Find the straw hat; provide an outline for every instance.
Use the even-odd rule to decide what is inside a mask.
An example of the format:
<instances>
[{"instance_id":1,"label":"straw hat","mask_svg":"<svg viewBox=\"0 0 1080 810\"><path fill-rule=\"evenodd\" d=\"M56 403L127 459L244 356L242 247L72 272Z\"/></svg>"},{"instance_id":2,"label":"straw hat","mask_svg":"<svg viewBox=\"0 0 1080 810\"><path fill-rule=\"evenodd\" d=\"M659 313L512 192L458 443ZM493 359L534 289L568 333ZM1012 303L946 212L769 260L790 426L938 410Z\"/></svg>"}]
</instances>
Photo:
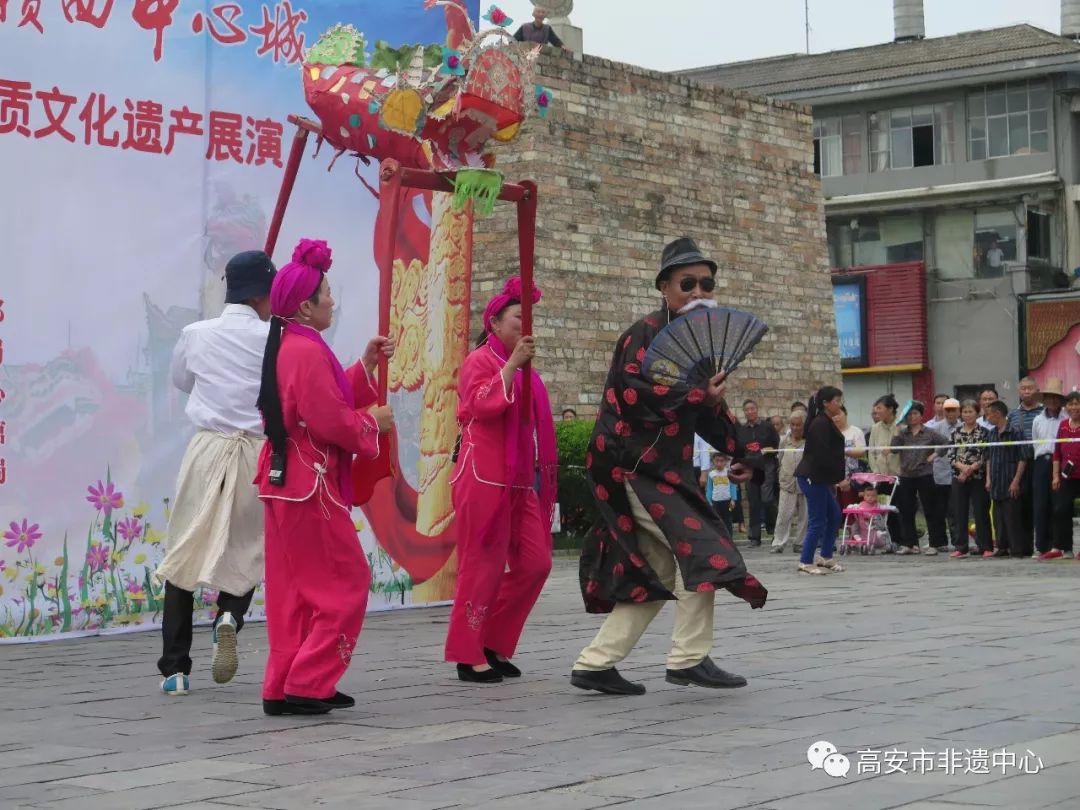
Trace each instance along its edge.
<instances>
[{"instance_id":1,"label":"straw hat","mask_svg":"<svg viewBox=\"0 0 1080 810\"><path fill-rule=\"evenodd\" d=\"M1040 392L1044 401L1047 395L1054 396L1064 399L1065 395L1063 391L1063 381L1059 378L1051 377L1047 379Z\"/></svg>"}]
</instances>

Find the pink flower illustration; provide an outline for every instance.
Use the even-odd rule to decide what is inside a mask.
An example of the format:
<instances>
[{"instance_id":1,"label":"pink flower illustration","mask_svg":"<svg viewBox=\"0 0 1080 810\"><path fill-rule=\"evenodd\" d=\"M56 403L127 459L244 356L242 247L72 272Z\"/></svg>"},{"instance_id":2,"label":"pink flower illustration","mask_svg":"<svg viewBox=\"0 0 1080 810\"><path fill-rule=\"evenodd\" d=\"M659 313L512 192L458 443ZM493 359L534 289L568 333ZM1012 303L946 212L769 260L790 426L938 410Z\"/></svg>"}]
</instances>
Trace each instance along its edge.
<instances>
[{"instance_id":1,"label":"pink flower illustration","mask_svg":"<svg viewBox=\"0 0 1080 810\"><path fill-rule=\"evenodd\" d=\"M117 523L116 527L119 534L127 541L132 541L139 538L142 532L142 525L137 519L130 517Z\"/></svg>"},{"instance_id":2,"label":"pink flower illustration","mask_svg":"<svg viewBox=\"0 0 1080 810\"><path fill-rule=\"evenodd\" d=\"M99 544L92 544L88 550L86 559L91 571L97 572L106 568L108 564L109 553L105 547Z\"/></svg>"},{"instance_id":3,"label":"pink flower illustration","mask_svg":"<svg viewBox=\"0 0 1080 810\"><path fill-rule=\"evenodd\" d=\"M24 518L21 525L13 521L9 524L9 528L4 534L4 538L8 547L15 548L17 553L21 553L25 550L30 549L42 535L38 530L39 524L28 524L28 520Z\"/></svg>"},{"instance_id":4,"label":"pink flower illustration","mask_svg":"<svg viewBox=\"0 0 1080 810\"><path fill-rule=\"evenodd\" d=\"M96 487L92 485L87 487L88 495L85 499L96 507L96 511L103 511L107 517L116 509L122 508L124 503L122 493L116 490L113 483L104 484L99 480Z\"/></svg>"}]
</instances>

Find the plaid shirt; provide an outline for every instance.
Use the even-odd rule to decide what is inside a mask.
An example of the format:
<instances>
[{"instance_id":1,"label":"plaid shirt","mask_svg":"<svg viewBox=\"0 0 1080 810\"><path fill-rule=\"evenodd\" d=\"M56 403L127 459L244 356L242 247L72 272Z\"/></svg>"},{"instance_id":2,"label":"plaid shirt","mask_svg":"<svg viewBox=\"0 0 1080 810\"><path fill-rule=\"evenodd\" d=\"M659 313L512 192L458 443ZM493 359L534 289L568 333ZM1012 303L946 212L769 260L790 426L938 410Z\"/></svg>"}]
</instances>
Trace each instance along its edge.
<instances>
[{"instance_id":1,"label":"plaid shirt","mask_svg":"<svg viewBox=\"0 0 1080 810\"><path fill-rule=\"evenodd\" d=\"M1030 445L993 446L989 448L988 459L990 466L990 494L992 499L1000 501L1009 499L1009 487L1015 475L1020 461L1030 461L1032 453ZM1023 435L1009 426L1002 431L991 429L988 441L995 445L1006 442L1019 441L1023 439Z\"/></svg>"},{"instance_id":2,"label":"plaid shirt","mask_svg":"<svg viewBox=\"0 0 1080 810\"><path fill-rule=\"evenodd\" d=\"M989 432L980 425L976 424L971 432L965 432L962 426L955 429L951 435L951 444L962 445L949 450L948 455L950 464L956 462L966 465L976 464L981 462L984 464L970 477L979 479L983 479L985 475L985 463L988 448L982 447L974 447L969 445L983 444L989 441ZM953 468L954 477L958 477L959 473Z\"/></svg>"},{"instance_id":3,"label":"plaid shirt","mask_svg":"<svg viewBox=\"0 0 1080 810\"><path fill-rule=\"evenodd\" d=\"M1022 438L1028 440L1032 439L1032 428L1035 418L1044 411L1043 405L1038 405L1030 409L1026 409L1021 406L1014 409L1008 414L1008 427L1012 430L1016 431L1022 434Z\"/></svg>"}]
</instances>

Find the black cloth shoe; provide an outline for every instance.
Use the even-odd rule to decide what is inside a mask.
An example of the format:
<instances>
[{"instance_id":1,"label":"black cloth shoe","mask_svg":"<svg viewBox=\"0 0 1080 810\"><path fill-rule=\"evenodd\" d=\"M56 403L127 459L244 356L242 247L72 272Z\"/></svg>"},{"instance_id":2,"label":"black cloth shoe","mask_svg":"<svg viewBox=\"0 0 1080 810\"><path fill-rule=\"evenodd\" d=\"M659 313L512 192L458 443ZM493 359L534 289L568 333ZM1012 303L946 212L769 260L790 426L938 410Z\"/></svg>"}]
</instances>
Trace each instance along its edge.
<instances>
[{"instance_id":1,"label":"black cloth shoe","mask_svg":"<svg viewBox=\"0 0 1080 810\"><path fill-rule=\"evenodd\" d=\"M571 685L584 690L592 690L611 695L645 695L646 689L643 684L635 683L629 681L619 674L616 668L612 668L600 671L572 670L571 675Z\"/></svg>"},{"instance_id":2,"label":"black cloth shoe","mask_svg":"<svg viewBox=\"0 0 1080 810\"><path fill-rule=\"evenodd\" d=\"M993 558L1005 558L1010 557L1010 552L1006 549L996 549L993 553Z\"/></svg>"},{"instance_id":3,"label":"black cloth shoe","mask_svg":"<svg viewBox=\"0 0 1080 810\"><path fill-rule=\"evenodd\" d=\"M336 708L347 708L356 702L347 705L344 703L335 703L341 693L335 693L335 696L325 699L297 696L285 694L285 702L291 706L297 707L325 709L327 711ZM352 702L352 699L347 696L341 696Z\"/></svg>"},{"instance_id":4,"label":"black cloth shoe","mask_svg":"<svg viewBox=\"0 0 1080 810\"><path fill-rule=\"evenodd\" d=\"M666 669L666 682L678 685L696 685L708 688L736 688L746 686L747 682L744 677L726 672L718 667L707 655L699 664L689 668L676 670Z\"/></svg>"},{"instance_id":5,"label":"black cloth shoe","mask_svg":"<svg viewBox=\"0 0 1080 810\"><path fill-rule=\"evenodd\" d=\"M751 538L749 541L749 547L761 547L762 543L759 537L758 539Z\"/></svg>"},{"instance_id":6,"label":"black cloth shoe","mask_svg":"<svg viewBox=\"0 0 1080 810\"><path fill-rule=\"evenodd\" d=\"M493 668L488 670L478 672L470 665L458 663L457 666L457 672L459 680L473 683L501 683L503 680L503 675L497 670Z\"/></svg>"},{"instance_id":7,"label":"black cloth shoe","mask_svg":"<svg viewBox=\"0 0 1080 810\"><path fill-rule=\"evenodd\" d=\"M354 707L356 702L354 698L344 693L337 691L333 697L326 700L323 702L330 704L335 709L346 708L350 708Z\"/></svg>"},{"instance_id":8,"label":"black cloth shoe","mask_svg":"<svg viewBox=\"0 0 1080 810\"><path fill-rule=\"evenodd\" d=\"M308 706L290 703L286 700L273 700L263 699L262 703L264 713L269 716L292 715L314 715L325 714L331 711L329 707Z\"/></svg>"},{"instance_id":9,"label":"black cloth shoe","mask_svg":"<svg viewBox=\"0 0 1080 810\"><path fill-rule=\"evenodd\" d=\"M510 662L499 659L497 654L489 649L484 649L485 656L490 666L505 678L516 678L521 677L521 670Z\"/></svg>"}]
</instances>

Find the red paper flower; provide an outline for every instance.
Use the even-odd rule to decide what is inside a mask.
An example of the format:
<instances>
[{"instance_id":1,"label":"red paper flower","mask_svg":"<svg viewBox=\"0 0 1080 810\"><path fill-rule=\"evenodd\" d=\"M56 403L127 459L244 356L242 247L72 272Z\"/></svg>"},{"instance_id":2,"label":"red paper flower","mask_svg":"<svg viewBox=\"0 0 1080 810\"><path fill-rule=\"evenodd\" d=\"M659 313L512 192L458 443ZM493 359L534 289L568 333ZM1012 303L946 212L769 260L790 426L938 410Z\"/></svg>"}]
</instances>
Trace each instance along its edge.
<instances>
[{"instance_id":1,"label":"red paper flower","mask_svg":"<svg viewBox=\"0 0 1080 810\"><path fill-rule=\"evenodd\" d=\"M632 435L632 427L626 422L621 420L616 423L615 430L616 434L621 437L628 437Z\"/></svg>"},{"instance_id":2,"label":"red paper flower","mask_svg":"<svg viewBox=\"0 0 1080 810\"><path fill-rule=\"evenodd\" d=\"M637 375L641 373L641 366L637 363L627 363L624 367L624 371L628 374Z\"/></svg>"},{"instance_id":3,"label":"red paper flower","mask_svg":"<svg viewBox=\"0 0 1080 810\"><path fill-rule=\"evenodd\" d=\"M641 457L642 461L647 464L653 464L659 457L658 451L653 447L648 447L643 453Z\"/></svg>"},{"instance_id":4,"label":"red paper flower","mask_svg":"<svg viewBox=\"0 0 1080 810\"><path fill-rule=\"evenodd\" d=\"M623 343L623 348L624 350L629 347L632 341L632 337L628 335L625 339Z\"/></svg>"},{"instance_id":5,"label":"red paper flower","mask_svg":"<svg viewBox=\"0 0 1080 810\"><path fill-rule=\"evenodd\" d=\"M673 438L679 435L680 431L680 427L677 422L672 422L664 427L664 432L668 437Z\"/></svg>"},{"instance_id":6,"label":"red paper flower","mask_svg":"<svg viewBox=\"0 0 1080 810\"><path fill-rule=\"evenodd\" d=\"M647 590L643 587L639 586L633 589L630 594L631 599L636 602L642 602L646 601L648 594Z\"/></svg>"},{"instance_id":7,"label":"red paper flower","mask_svg":"<svg viewBox=\"0 0 1080 810\"><path fill-rule=\"evenodd\" d=\"M616 394L613 388L608 388L605 392L605 398L608 403L612 405L616 405Z\"/></svg>"},{"instance_id":8,"label":"red paper flower","mask_svg":"<svg viewBox=\"0 0 1080 810\"><path fill-rule=\"evenodd\" d=\"M718 554L710 555L709 562L710 566L717 569L724 569L730 567L729 560L724 555Z\"/></svg>"},{"instance_id":9,"label":"red paper flower","mask_svg":"<svg viewBox=\"0 0 1080 810\"><path fill-rule=\"evenodd\" d=\"M622 515L617 518L616 523L619 529L624 532L631 532L634 528L634 522L629 516Z\"/></svg>"},{"instance_id":10,"label":"red paper flower","mask_svg":"<svg viewBox=\"0 0 1080 810\"><path fill-rule=\"evenodd\" d=\"M673 485L677 485L681 482L681 478L678 472L668 470L663 474L664 480Z\"/></svg>"},{"instance_id":11,"label":"red paper flower","mask_svg":"<svg viewBox=\"0 0 1080 810\"><path fill-rule=\"evenodd\" d=\"M668 422L678 422L678 414L674 410L670 409L664 409L660 412Z\"/></svg>"},{"instance_id":12,"label":"red paper flower","mask_svg":"<svg viewBox=\"0 0 1080 810\"><path fill-rule=\"evenodd\" d=\"M645 358L646 352L645 348L639 348L635 355L638 362L643 362Z\"/></svg>"},{"instance_id":13,"label":"red paper flower","mask_svg":"<svg viewBox=\"0 0 1080 810\"><path fill-rule=\"evenodd\" d=\"M658 396L663 396L667 395L670 391L670 387L664 385L656 384L652 386L654 393Z\"/></svg>"},{"instance_id":14,"label":"red paper flower","mask_svg":"<svg viewBox=\"0 0 1080 810\"><path fill-rule=\"evenodd\" d=\"M698 585L695 590L698 592L710 592L716 590L716 585L709 582L705 582Z\"/></svg>"},{"instance_id":15,"label":"red paper flower","mask_svg":"<svg viewBox=\"0 0 1080 810\"><path fill-rule=\"evenodd\" d=\"M593 462L593 457L591 452L587 452L585 459L585 463L586 469L591 469Z\"/></svg>"},{"instance_id":16,"label":"red paper flower","mask_svg":"<svg viewBox=\"0 0 1080 810\"><path fill-rule=\"evenodd\" d=\"M620 467L613 467L611 474L612 480L616 483L621 484L625 482L625 471Z\"/></svg>"},{"instance_id":17,"label":"red paper flower","mask_svg":"<svg viewBox=\"0 0 1080 810\"><path fill-rule=\"evenodd\" d=\"M697 519L693 517L686 517L683 521L684 526L694 531L698 531L701 530L702 526L701 522Z\"/></svg>"},{"instance_id":18,"label":"red paper flower","mask_svg":"<svg viewBox=\"0 0 1080 810\"><path fill-rule=\"evenodd\" d=\"M673 495L675 491L673 487L665 483L658 483L656 486L657 491L664 495Z\"/></svg>"},{"instance_id":19,"label":"red paper flower","mask_svg":"<svg viewBox=\"0 0 1080 810\"><path fill-rule=\"evenodd\" d=\"M622 577L624 573L624 567L622 563L616 563L612 569L612 573L613 577Z\"/></svg>"},{"instance_id":20,"label":"red paper flower","mask_svg":"<svg viewBox=\"0 0 1080 810\"><path fill-rule=\"evenodd\" d=\"M691 459L693 454L693 450L692 445L688 444L683 447L682 454L683 461L687 461Z\"/></svg>"},{"instance_id":21,"label":"red paper flower","mask_svg":"<svg viewBox=\"0 0 1080 810\"><path fill-rule=\"evenodd\" d=\"M586 593L591 594L595 593L599 588L599 583L595 580L590 579L586 585Z\"/></svg>"},{"instance_id":22,"label":"red paper flower","mask_svg":"<svg viewBox=\"0 0 1080 810\"><path fill-rule=\"evenodd\" d=\"M597 498L602 501L606 502L609 498L609 494L605 487L601 485L597 485L595 489L595 493Z\"/></svg>"},{"instance_id":23,"label":"red paper flower","mask_svg":"<svg viewBox=\"0 0 1080 810\"><path fill-rule=\"evenodd\" d=\"M689 556L692 552L692 546L689 542L683 541L679 541L675 547L676 555L684 557Z\"/></svg>"},{"instance_id":24,"label":"red paper flower","mask_svg":"<svg viewBox=\"0 0 1080 810\"><path fill-rule=\"evenodd\" d=\"M687 401L692 404L699 404L703 402L705 398L705 390L696 387L695 389L691 390L687 397Z\"/></svg>"},{"instance_id":25,"label":"red paper flower","mask_svg":"<svg viewBox=\"0 0 1080 810\"><path fill-rule=\"evenodd\" d=\"M637 554L631 553L629 557L630 562L637 568L643 568L645 564L644 560Z\"/></svg>"},{"instance_id":26,"label":"red paper flower","mask_svg":"<svg viewBox=\"0 0 1080 810\"><path fill-rule=\"evenodd\" d=\"M604 435L600 434L602 435L598 435L595 441L595 445L598 451L602 453L605 452L606 442Z\"/></svg>"},{"instance_id":27,"label":"red paper flower","mask_svg":"<svg viewBox=\"0 0 1080 810\"><path fill-rule=\"evenodd\" d=\"M654 503L649 505L647 509L651 517L655 520L660 520L666 513L665 507L659 503Z\"/></svg>"},{"instance_id":28,"label":"red paper flower","mask_svg":"<svg viewBox=\"0 0 1080 810\"><path fill-rule=\"evenodd\" d=\"M638 400L638 394L633 388L628 388L623 390L623 399L625 403L632 406L636 404Z\"/></svg>"}]
</instances>

